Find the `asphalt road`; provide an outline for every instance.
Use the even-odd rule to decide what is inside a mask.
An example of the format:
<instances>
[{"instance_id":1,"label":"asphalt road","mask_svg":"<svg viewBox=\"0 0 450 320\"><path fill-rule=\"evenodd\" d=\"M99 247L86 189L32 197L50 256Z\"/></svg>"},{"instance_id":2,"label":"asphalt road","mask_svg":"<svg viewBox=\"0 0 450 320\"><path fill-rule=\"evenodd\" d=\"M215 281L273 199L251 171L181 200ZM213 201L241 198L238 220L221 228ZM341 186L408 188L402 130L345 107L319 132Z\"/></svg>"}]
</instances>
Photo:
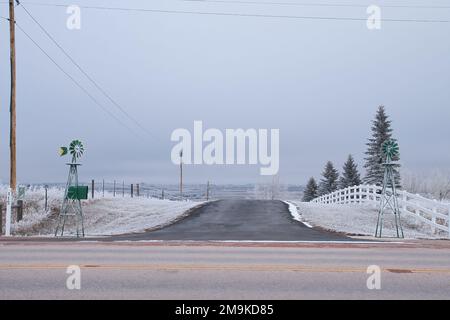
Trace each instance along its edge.
<instances>
[{"instance_id":1,"label":"asphalt road","mask_svg":"<svg viewBox=\"0 0 450 320\"><path fill-rule=\"evenodd\" d=\"M221 200L209 203L195 211L185 218L169 226L159 230L138 234L117 236L113 239L132 240L241 240L292 241L351 241L352 239L341 235L312 229L293 219L288 209L288 205L281 201L259 200Z\"/></svg>"},{"instance_id":2,"label":"asphalt road","mask_svg":"<svg viewBox=\"0 0 450 320\"><path fill-rule=\"evenodd\" d=\"M314 244L298 244L294 247L244 246L235 247L219 245L173 246L135 242L131 243L46 243L36 244L0 241L0 299L450 299L450 259L448 242L445 248L428 248L389 243L383 244L337 244L332 245ZM78 265L81 269L80 280L81 290L69 290L66 285L69 276L66 272L69 265ZM380 278L381 289L367 289L368 265L378 265L381 271Z\"/></svg>"},{"instance_id":3,"label":"asphalt road","mask_svg":"<svg viewBox=\"0 0 450 320\"><path fill-rule=\"evenodd\" d=\"M63 242L53 241L49 239L7 239L0 237L0 299L242 299L450 299L450 241L409 241L395 242L359 241L335 234L312 229L292 219L286 204L276 201L226 200L207 204L173 225L157 231L111 238L115 242L102 239L86 239L80 242L67 240ZM369 290L367 286L368 275L367 268L371 265L380 266L381 289ZM68 273L67 268L75 265L81 268L81 288L73 290L67 288ZM119 240L176 240L159 242L123 241ZM234 242L208 242L208 240L238 240ZM262 242L238 242L241 240L266 240ZM190 243L184 240L197 240Z\"/></svg>"}]
</instances>

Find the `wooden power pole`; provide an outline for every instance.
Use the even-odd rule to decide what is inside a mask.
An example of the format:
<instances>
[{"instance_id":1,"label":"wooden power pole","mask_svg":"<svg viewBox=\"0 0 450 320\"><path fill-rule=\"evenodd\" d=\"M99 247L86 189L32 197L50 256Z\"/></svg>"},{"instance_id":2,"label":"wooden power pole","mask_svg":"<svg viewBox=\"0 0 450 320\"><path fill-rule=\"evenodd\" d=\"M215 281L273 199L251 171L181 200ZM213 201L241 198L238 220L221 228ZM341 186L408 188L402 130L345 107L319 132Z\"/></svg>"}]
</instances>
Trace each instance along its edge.
<instances>
[{"instance_id":1,"label":"wooden power pole","mask_svg":"<svg viewBox=\"0 0 450 320\"><path fill-rule=\"evenodd\" d=\"M13 194L15 194L16 188L16 66L15 43L15 25L14 4L14 0L9 0L9 11L10 33L10 55L11 77L11 84L10 107L10 187L12 190Z\"/></svg>"}]
</instances>

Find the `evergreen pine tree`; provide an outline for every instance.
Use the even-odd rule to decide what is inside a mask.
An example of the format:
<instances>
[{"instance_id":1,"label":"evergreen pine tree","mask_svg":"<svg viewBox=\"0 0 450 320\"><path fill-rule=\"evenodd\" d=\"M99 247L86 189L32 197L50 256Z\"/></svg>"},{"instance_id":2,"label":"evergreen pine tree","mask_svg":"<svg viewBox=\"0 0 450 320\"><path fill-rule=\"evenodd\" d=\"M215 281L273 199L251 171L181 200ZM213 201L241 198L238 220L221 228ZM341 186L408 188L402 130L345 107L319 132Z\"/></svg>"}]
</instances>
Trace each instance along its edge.
<instances>
[{"instance_id":1,"label":"evergreen pine tree","mask_svg":"<svg viewBox=\"0 0 450 320\"><path fill-rule=\"evenodd\" d=\"M348 158L343 167L343 172L339 183L339 187L341 188L345 188L355 186L357 186L361 184L361 180L360 175L358 171L357 165L354 160L351 154L350 156L349 154Z\"/></svg>"},{"instance_id":2,"label":"evergreen pine tree","mask_svg":"<svg viewBox=\"0 0 450 320\"><path fill-rule=\"evenodd\" d=\"M382 164L384 161L381 148L383 143L387 140L392 138L392 133L391 122L386 114L384 106L379 106L375 119L372 124L372 137L368 139L365 163L364 167L366 170L366 174L363 180L365 184L382 185L384 174L384 167ZM399 169L400 165L397 165L394 169L395 179L398 186L400 185L400 178ZM396 157L392 161L398 161L400 157Z\"/></svg>"},{"instance_id":3,"label":"evergreen pine tree","mask_svg":"<svg viewBox=\"0 0 450 320\"><path fill-rule=\"evenodd\" d=\"M315 179L312 177L311 177L308 182L306 186L306 188L303 194L303 198L302 201L305 202L309 202L317 197L318 197L318 186Z\"/></svg>"},{"instance_id":4,"label":"evergreen pine tree","mask_svg":"<svg viewBox=\"0 0 450 320\"><path fill-rule=\"evenodd\" d=\"M328 161L322 174L323 178L320 182L319 187L319 195L323 195L336 191L338 188L338 184L339 174L338 172L331 161Z\"/></svg>"}]
</instances>

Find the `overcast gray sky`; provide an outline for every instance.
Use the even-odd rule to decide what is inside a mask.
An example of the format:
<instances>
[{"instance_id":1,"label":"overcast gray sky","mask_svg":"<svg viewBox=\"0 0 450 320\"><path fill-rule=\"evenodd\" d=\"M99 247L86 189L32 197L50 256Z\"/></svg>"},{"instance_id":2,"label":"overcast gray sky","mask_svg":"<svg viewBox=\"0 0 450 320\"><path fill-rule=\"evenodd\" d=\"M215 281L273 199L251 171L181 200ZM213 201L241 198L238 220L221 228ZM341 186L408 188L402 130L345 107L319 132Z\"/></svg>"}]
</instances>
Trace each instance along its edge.
<instances>
[{"instance_id":1,"label":"overcast gray sky","mask_svg":"<svg viewBox=\"0 0 450 320\"><path fill-rule=\"evenodd\" d=\"M177 183L178 168L170 161L170 133L177 128L192 129L194 120L202 120L206 128L280 128L280 181L302 185L309 176L318 176L327 160L333 160L339 168L351 152L362 166L363 153L377 105L384 104L393 123L395 137L399 139L403 165L411 169L448 168L450 163L450 23L417 23L383 22L381 30L367 30L365 21L303 20L297 19L112 11L82 9L81 30L66 29L67 14L64 7L25 6L93 78L154 136L149 136L121 115L110 102L101 95L43 34L19 6L16 10L17 21L46 51L110 110L138 132L138 136L132 134L98 107L72 83L17 29L17 112L18 182L65 181L67 169L57 153L58 147L78 138L85 142L86 150L80 179L100 178L159 183ZM366 18L365 7L312 7L252 4L202 3L176 0L152 1L71 1L75 4L194 11L283 15ZM0 181L8 182L8 146L9 70L8 24L0 20ZM244 183L260 181L259 166L193 166L186 168L186 182ZM407 19L450 19L450 9L384 8L382 18ZM448 5L448 1L407 1L420 5ZM7 4L0 4L0 16L7 16ZM390 4L405 4L406 1L390 1ZM335 1L341 3L363 3L359 1Z\"/></svg>"}]
</instances>

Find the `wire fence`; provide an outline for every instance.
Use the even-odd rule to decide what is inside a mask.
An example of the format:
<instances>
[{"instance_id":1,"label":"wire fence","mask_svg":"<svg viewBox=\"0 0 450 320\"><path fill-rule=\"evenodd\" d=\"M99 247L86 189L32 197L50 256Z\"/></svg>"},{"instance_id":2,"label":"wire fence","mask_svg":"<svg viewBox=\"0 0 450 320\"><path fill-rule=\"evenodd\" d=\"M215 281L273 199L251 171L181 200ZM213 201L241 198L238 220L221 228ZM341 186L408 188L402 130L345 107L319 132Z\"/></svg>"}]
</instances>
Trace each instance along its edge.
<instances>
[{"instance_id":1,"label":"wire fence","mask_svg":"<svg viewBox=\"0 0 450 320\"><path fill-rule=\"evenodd\" d=\"M173 200L190 200L194 201L203 200L209 200L213 198L215 186L209 183L192 185L183 185L183 189L181 193L179 185L167 185L153 184L142 182L131 182L123 180L115 180L93 179L89 181L80 181L79 186L88 186L88 199L111 198L127 197L130 198L151 198ZM65 184L52 184L48 186L64 188Z\"/></svg>"}]
</instances>

